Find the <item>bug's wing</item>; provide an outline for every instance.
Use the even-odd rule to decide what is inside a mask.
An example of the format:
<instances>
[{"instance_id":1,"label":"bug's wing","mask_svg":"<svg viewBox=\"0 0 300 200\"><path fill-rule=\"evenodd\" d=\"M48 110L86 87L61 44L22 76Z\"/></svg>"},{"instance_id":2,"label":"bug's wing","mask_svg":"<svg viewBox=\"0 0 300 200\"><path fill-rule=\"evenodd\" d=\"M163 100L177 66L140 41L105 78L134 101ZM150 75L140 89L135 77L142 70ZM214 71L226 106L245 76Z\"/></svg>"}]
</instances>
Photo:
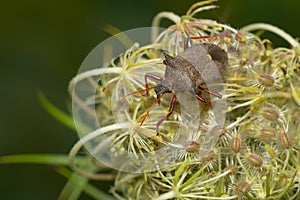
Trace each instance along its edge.
<instances>
[{"instance_id":1,"label":"bug's wing","mask_svg":"<svg viewBox=\"0 0 300 200\"><path fill-rule=\"evenodd\" d=\"M204 82L211 82L221 77L220 73L223 71L226 62L227 65L227 54L223 49L216 45L203 43L205 44L195 44L188 48L183 52L179 55L182 57L192 64L197 72L199 77L197 85L198 85ZM220 63L223 62L225 63Z\"/></svg>"},{"instance_id":2,"label":"bug's wing","mask_svg":"<svg viewBox=\"0 0 300 200\"><path fill-rule=\"evenodd\" d=\"M192 65L197 66L203 65L204 63L210 61L206 58L208 53L206 46L202 44L195 44L189 47L179 54L182 57L192 64Z\"/></svg>"}]
</instances>

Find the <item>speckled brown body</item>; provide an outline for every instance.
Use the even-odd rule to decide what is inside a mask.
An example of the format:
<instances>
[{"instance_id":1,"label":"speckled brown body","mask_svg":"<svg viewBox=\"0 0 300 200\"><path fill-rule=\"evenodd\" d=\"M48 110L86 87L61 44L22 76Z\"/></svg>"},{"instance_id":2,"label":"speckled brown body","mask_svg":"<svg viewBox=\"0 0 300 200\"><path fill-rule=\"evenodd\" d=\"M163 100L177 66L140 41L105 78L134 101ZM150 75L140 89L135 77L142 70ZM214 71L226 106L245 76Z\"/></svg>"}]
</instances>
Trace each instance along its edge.
<instances>
[{"instance_id":1,"label":"speckled brown body","mask_svg":"<svg viewBox=\"0 0 300 200\"><path fill-rule=\"evenodd\" d=\"M206 83L212 82L220 77L220 75L228 63L228 57L226 52L222 48L217 45L205 43L195 44L190 47L186 48L182 53L178 55L173 57L165 53L165 58L164 63L166 66L165 75L160 82L155 88L155 91L158 98L165 93L175 93L179 91L188 91L195 95L196 90L201 84Z\"/></svg>"},{"instance_id":2,"label":"speckled brown body","mask_svg":"<svg viewBox=\"0 0 300 200\"><path fill-rule=\"evenodd\" d=\"M171 100L168 114L162 118L157 122L156 129L157 135L160 124L168 118L173 112L176 100L176 93L183 91L187 91L194 95L197 99L206 104L210 104L212 102L195 93L197 88L201 91L208 93L221 99L221 95L206 88L202 88L201 85L205 83L210 83L221 77L220 75L228 63L228 55L222 48L217 45L204 43L200 44L195 44L190 47L186 48L183 52L178 55L173 57L165 53L165 58L164 63L166 66L164 77L160 77L154 74L149 73L145 74L145 92L144 96L148 96L149 92L148 79L156 82L158 84L154 88L157 97L157 101L159 104L161 96L165 93L173 93L173 96ZM149 113L148 111L140 124L141 126Z\"/></svg>"}]
</instances>

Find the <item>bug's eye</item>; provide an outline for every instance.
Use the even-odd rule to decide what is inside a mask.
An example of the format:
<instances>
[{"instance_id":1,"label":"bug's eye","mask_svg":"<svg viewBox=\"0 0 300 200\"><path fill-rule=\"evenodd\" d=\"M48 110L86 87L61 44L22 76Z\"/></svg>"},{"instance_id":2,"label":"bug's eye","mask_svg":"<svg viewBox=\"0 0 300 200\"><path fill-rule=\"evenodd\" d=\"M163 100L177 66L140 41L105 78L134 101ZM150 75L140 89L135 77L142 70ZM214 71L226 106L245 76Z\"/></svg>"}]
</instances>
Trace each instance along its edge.
<instances>
[{"instance_id":1,"label":"bug's eye","mask_svg":"<svg viewBox=\"0 0 300 200\"><path fill-rule=\"evenodd\" d=\"M173 57L168 54L164 52L164 54L165 60L163 61L165 65L169 65L172 60L175 58Z\"/></svg>"},{"instance_id":2,"label":"bug's eye","mask_svg":"<svg viewBox=\"0 0 300 200\"><path fill-rule=\"evenodd\" d=\"M154 88L154 90L157 96L159 96L165 93L170 93L171 91L169 88L163 85L160 84L158 85Z\"/></svg>"}]
</instances>

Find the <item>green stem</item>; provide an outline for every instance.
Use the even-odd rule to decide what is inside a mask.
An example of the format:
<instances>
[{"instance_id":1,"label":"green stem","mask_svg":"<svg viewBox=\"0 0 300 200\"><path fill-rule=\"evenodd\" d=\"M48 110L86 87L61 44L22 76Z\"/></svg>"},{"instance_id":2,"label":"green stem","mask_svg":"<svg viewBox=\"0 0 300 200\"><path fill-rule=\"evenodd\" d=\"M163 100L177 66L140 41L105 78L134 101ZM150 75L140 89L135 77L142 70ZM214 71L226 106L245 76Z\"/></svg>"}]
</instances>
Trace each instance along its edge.
<instances>
[{"instance_id":1,"label":"green stem","mask_svg":"<svg viewBox=\"0 0 300 200\"><path fill-rule=\"evenodd\" d=\"M91 184L88 183L88 179L79 175L72 173L69 169L64 167L59 167L61 168L57 168L57 172L62 175L68 179L68 181L60 195L58 199L67 199L69 200L74 199L78 199L82 192L83 191L94 199L98 199L98 200L102 199L109 200L116 200L112 196L100 190Z\"/></svg>"},{"instance_id":2,"label":"green stem","mask_svg":"<svg viewBox=\"0 0 300 200\"><path fill-rule=\"evenodd\" d=\"M172 199L176 197L175 192L174 191L170 191L166 193L165 193L154 199L155 200L163 200Z\"/></svg>"},{"instance_id":3,"label":"green stem","mask_svg":"<svg viewBox=\"0 0 300 200\"><path fill-rule=\"evenodd\" d=\"M68 165L68 157L67 155L59 154L22 154L20 155L12 155L4 156L0 157L0 164L38 164L57 165Z\"/></svg>"},{"instance_id":4,"label":"green stem","mask_svg":"<svg viewBox=\"0 0 300 200\"><path fill-rule=\"evenodd\" d=\"M252 181L252 177L250 175L248 171L245 167L240 158L240 157L238 153L237 158L238 162L245 173L248 178Z\"/></svg>"},{"instance_id":5,"label":"green stem","mask_svg":"<svg viewBox=\"0 0 300 200\"><path fill-rule=\"evenodd\" d=\"M56 107L45 97L43 93L38 93L38 99L41 105L55 118L60 122L64 124L66 126L72 129L72 130L76 130L75 124L73 118L69 115L65 113Z\"/></svg>"},{"instance_id":6,"label":"green stem","mask_svg":"<svg viewBox=\"0 0 300 200\"><path fill-rule=\"evenodd\" d=\"M83 145L84 145L88 142L96 137L104 134L107 132L115 130L122 128L128 128L129 123L120 123L118 124L114 124L104 127L98 129L81 138L78 142L74 145L69 153L69 164L72 169L78 173L91 179L110 180L114 179L115 177L115 175L111 174L96 174L87 172L81 169L76 165L74 160L75 160L77 152L81 149Z\"/></svg>"}]
</instances>

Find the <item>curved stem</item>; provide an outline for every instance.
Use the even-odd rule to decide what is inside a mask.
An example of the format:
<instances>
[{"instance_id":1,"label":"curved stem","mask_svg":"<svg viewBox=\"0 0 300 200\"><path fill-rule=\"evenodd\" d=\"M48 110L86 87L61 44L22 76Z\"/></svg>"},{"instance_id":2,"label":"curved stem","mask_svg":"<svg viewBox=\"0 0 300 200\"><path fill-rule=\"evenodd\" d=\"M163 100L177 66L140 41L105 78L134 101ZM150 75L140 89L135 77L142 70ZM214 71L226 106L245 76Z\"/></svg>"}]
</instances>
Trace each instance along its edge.
<instances>
[{"instance_id":1,"label":"curved stem","mask_svg":"<svg viewBox=\"0 0 300 200\"><path fill-rule=\"evenodd\" d=\"M115 175L107 174L94 174L83 170L77 167L77 166L74 161L76 155L81 148L89 141L98 136L102 135L107 132L118 129L128 127L128 123L122 123L118 124L115 124L101 128L98 129L81 138L78 142L74 145L69 153L69 164L72 169L78 173L91 179L109 180L114 179Z\"/></svg>"},{"instance_id":2,"label":"curved stem","mask_svg":"<svg viewBox=\"0 0 300 200\"><path fill-rule=\"evenodd\" d=\"M192 17L198 13L204 11L205 10L209 10L217 8L219 6L212 5L208 6L200 7L196 9L191 13L188 15Z\"/></svg>"},{"instance_id":3,"label":"curved stem","mask_svg":"<svg viewBox=\"0 0 300 200\"><path fill-rule=\"evenodd\" d=\"M285 150L286 156L286 160L285 158L284 164L282 168L282 171L285 171L286 168L290 159L290 151L289 150Z\"/></svg>"},{"instance_id":4,"label":"curved stem","mask_svg":"<svg viewBox=\"0 0 300 200\"><path fill-rule=\"evenodd\" d=\"M299 45L299 44L292 36L281 29L275 26L269 24L261 23L254 23L256 24L251 24L246 26L240 29L243 31L249 32L257 29L261 29L269 31L278 35L284 39L288 42L294 47L298 47Z\"/></svg>"},{"instance_id":5,"label":"curved stem","mask_svg":"<svg viewBox=\"0 0 300 200\"><path fill-rule=\"evenodd\" d=\"M236 34L238 31L235 29L225 24L217 23L216 21L216 25L217 25L225 29L226 31L226 29L231 31L232 32Z\"/></svg>"},{"instance_id":6,"label":"curved stem","mask_svg":"<svg viewBox=\"0 0 300 200\"><path fill-rule=\"evenodd\" d=\"M248 171L245 167L240 158L240 157L238 153L237 158L238 162L245 173L245 174L252 182L252 177L250 175Z\"/></svg>"},{"instance_id":7,"label":"curved stem","mask_svg":"<svg viewBox=\"0 0 300 200\"><path fill-rule=\"evenodd\" d=\"M193 13L195 14L195 10L200 8L204 8L201 6L205 6L204 5L212 3L218 1L216 0L208 0L204 1L201 1L194 4L190 7L186 14L186 15L191 16L193 16L192 12Z\"/></svg>"},{"instance_id":8,"label":"curved stem","mask_svg":"<svg viewBox=\"0 0 300 200\"><path fill-rule=\"evenodd\" d=\"M87 78L90 77L94 76L98 76L105 73L116 73L118 74L122 72L122 67L115 67L113 68L99 68L87 71L81 73L76 75L69 83L68 89L70 94L72 94L73 89L74 85L82 80Z\"/></svg>"},{"instance_id":9,"label":"curved stem","mask_svg":"<svg viewBox=\"0 0 300 200\"><path fill-rule=\"evenodd\" d=\"M161 12L155 16L152 22L152 27L153 27L151 35L151 39L153 42L157 38L160 25L160 22L162 18L164 18L168 19L172 21L176 24L179 24L181 19L180 17L172 12Z\"/></svg>"}]
</instances>

